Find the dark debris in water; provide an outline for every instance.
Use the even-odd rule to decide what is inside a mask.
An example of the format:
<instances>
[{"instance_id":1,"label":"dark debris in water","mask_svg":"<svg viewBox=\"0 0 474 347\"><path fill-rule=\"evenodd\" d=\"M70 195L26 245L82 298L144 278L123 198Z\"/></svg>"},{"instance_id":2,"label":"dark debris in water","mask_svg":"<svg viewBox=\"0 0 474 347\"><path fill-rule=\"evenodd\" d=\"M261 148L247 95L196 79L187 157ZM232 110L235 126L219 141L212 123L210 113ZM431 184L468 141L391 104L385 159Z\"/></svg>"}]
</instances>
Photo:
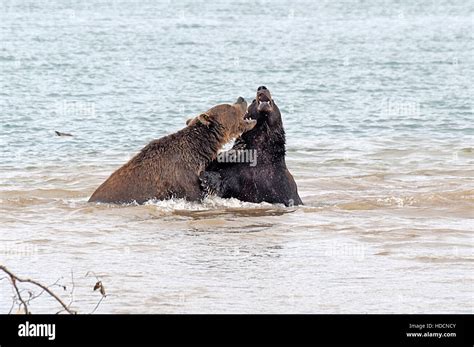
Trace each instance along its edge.
<instances>
[{"instance_id":1,"label":"dark debris in water","mask_svg":"<svg viewBox=\"0 0 474 347\"><path fill-rule=\"evenodd\" d=\"M254 217L275 216L279 216L295 212L297 209L289 209L287 208L283 209L267 208L262 209L260 208L258 209L236 209L214 210L202 210L196 211L182 210L178 210L174 211L174 215L190 217L194 219L202 219L212 217Z\"/></svg>"}]
</instances>

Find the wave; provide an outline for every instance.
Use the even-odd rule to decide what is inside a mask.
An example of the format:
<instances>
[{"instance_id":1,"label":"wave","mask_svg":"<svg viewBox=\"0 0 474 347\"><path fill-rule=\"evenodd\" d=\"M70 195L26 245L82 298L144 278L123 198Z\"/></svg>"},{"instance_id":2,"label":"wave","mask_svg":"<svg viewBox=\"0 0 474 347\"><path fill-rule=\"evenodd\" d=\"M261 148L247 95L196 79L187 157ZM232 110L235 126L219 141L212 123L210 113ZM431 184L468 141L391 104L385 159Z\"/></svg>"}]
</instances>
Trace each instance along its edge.
<instances>
[{"instance_id":1,"label":"wave","mask_svg":"<svg viewBox=\"0 0 474 347\"><path fill-rule=\"evenodd\" d=\"M335 207L345 210L368 210L384 208L404 208L408 207L429 208L440 208L455 209L461 211L465 211L468 217L474 207L474 190L463 190L461 191L425 193L410 195L392 195L381 197L375 197L358 200L344 202L335 204Z\"/></svg>"}]
</instances>

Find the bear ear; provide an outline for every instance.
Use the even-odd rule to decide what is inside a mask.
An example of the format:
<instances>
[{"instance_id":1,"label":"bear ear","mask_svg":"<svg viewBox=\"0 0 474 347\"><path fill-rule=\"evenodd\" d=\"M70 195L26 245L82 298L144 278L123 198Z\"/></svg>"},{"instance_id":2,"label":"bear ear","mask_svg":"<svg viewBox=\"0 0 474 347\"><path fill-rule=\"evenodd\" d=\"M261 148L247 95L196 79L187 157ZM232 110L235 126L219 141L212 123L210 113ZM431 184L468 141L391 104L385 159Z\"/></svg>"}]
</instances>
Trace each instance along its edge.
<instances>
[{"instance_id":1,"label":"bear ear","mask_svg":"<svg viewBox=\"0 0 474 347\"><path fill-rule=\"evenodd\" d=\"M209 126L211 122L211 118L209 114L205 113L198 115L198 120L203 124L207 126Z\"/></svg>"}]
</instances>

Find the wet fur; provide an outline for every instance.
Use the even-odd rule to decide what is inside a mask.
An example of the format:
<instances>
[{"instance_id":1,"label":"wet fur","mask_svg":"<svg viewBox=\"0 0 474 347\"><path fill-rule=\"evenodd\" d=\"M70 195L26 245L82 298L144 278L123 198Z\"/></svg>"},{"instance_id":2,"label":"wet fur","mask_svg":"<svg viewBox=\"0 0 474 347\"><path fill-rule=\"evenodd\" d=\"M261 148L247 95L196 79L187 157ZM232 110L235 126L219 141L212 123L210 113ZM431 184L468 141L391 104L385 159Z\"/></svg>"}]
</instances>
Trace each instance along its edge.
<instances>
[{"instance_id":1,"label":"wet fur","mask_svg":"<svg viewBox=\"0 0 474 347\"><path fill-rule=\"evenodd\" d=\"M214 161L208 166L201 176L201 183L204 190L207 194L215 194L224 198L236 198L243 201L259 203L264 201L271 203L281 203L287 206L304 204L297 193L297 186L292 175L287 168L285 158L286 150L285 146L286 140L280 112L277 106L273 101L273 111L265 117L259 118L256 127L244 134L238 139L233 147L234 150L245 149L257 149L257 164L254 168L247 163L221 163ZM255 100L249 107L248 112L258 117L257 105Z\"/></svg>"},{"instance_id":2,"label":"wet fur","mask_svg":"<svg viewBox=\"0 0 474 347\"><path fill-rule=\"evenodd\" d=\"M194 201L202 198L202 192L200 188L199 175L211 161L215 159L219 149L234 136L239 135L234 133L242 126L239 122L243 118L235 115L239 112L243 116L243 111L237 111L227 108L216 116L204 114L192 120L190 125L175 133L151 142L127 163L112 174L103 184L98 187L89 200L91 202L124 203L136 202L141 203L151 199L183 198ZM222 116L223 113L229 115Z\"/></svg>"}]
</instances>

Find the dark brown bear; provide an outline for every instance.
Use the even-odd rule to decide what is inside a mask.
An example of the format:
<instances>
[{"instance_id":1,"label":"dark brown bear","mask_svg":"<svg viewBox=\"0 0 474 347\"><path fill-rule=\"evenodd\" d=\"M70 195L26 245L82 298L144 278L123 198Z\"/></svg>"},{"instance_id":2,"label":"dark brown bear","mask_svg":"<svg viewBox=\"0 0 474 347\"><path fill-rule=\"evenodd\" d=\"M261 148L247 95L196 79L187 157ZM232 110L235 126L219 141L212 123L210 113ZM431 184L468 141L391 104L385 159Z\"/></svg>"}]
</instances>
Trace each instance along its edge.
<instances>
[{"instance_id":1,"label":"dark brown bear","mask_svg":"<svg viewBox=\"0 0 474 347\"><path fill-rule=\"evenodd\" d=\"M202 197L198 176L216 156L221 147L231 139L253 128L256 124L255 120L244 119L247 104L243 98L239 98L234 105L224 104L216 106L188 122L187 127L175 133L151 142L127 163L112 174L103 184L98 187L89 200L91 202L124 203L136 202L141 203L151 199L183 198L195 201Z\"/></svg>"},{"instance_id":2,"label":"dark brown bear","mask_svg":"<svg viewBox=\"0 0 474 347\"><path fill-rule=\"evenodd\" d=\"M292 175L287 168L285 160L285 134L280 112L269 91L264 85L257 89L256 98L248 108L248 117L258 122L252 130L245 133L237 140L232 150L245 154L252 150L255 155L255 162L244 162L234 163L213 161L201 176L201 183L205 192L225 198L236 198L243 201L259 203L261 202L280 203L290 206L304 204L297 193L297 186ZM239 158L245 158L242 154Z\"/></svg>"}]
</instances>

